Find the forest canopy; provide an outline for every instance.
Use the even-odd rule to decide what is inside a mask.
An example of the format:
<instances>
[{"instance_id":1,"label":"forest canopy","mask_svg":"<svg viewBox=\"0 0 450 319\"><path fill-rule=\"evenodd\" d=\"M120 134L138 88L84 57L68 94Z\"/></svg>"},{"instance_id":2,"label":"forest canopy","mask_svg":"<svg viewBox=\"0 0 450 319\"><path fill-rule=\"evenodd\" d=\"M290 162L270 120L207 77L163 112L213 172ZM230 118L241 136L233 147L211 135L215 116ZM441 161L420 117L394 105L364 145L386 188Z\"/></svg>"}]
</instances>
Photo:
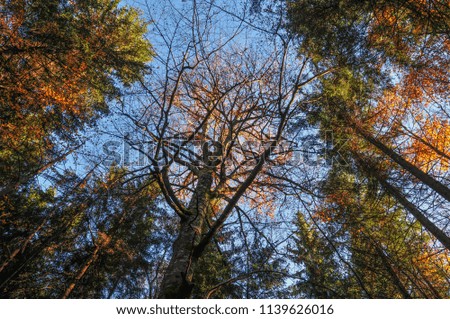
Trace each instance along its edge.
<instances>
[{"instance_id":1,"label":"forest canopy","mask_svg":"<svg viewBox=\"0 0 450 319\"><path fill-rule=\"evenodd\" d=\"M365 1L347 0L148 1L86 0L0 0L0 298L450 298L450 179L450 107L449 100L450 40L450 3L446 0Z\"/></svg>"}]
</instances>

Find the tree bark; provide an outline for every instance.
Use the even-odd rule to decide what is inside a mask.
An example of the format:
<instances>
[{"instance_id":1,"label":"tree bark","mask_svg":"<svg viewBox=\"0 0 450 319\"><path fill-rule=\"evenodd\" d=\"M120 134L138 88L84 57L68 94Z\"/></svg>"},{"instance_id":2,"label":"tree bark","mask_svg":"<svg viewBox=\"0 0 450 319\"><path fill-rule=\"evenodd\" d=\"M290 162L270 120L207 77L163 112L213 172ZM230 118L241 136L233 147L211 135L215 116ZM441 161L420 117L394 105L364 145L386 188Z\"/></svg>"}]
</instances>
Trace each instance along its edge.
<instances>
[{"instance_id":1,"label":"tree bark","mask_svg":"<svg viewBox=\"0 0 450 319\"><path fill-rule=\"evenodd\" d=\"M391 277L394 284L405 299L410 299L412 298L407 289L403 284L401 280L392 266L382 247L380 245L370 238L371 242L377 253L381 259L383 265L390 276Z\"/></svg>"},{"instance_id":2,"label":"tree bark","mask_svg":"<svg viewBox=\"0 0 450 319\"><path fill-rule=\"evenodd\" d=\"M16 278L26 266L36 258L48 245L51 239L49 239L37 245L33 246L29 246L24 250L15 255L14 259L5 266L0 273L0 298L9 298L8 294L4 289L10 281Z\"/></svg>"},{"instance_id":3,"label":"tree bark","mask_svg":"<svg viewBox=\"0 0 450 319\"><path fill-rule=\"evenodd\" d=\"M8 265L12 263L19 254L24 253L28 246L31 242L34 236L40 231L47 221L49 219L45 219L41 224L26 237L23 243L21 243L20 247L16 248L7 258L7 260L2 263L0 267L0 273L2 273L4 269L5 269L9 266Z\"/></svg>"},{"instance_id":4,"label":"tree bark","mask_svg":"<svg viewBox=\"0 0 450 319\"><path fill-rule=\"evenodd\" d=\"M426 229L446 248L450 250L450 237L443 231L434 224L424 213L405 197L401 191L396 187L388 182L386 178L380 174L380 173L376 168L360 158L355 154L358 161L361 166L366 173L373 176L380 183L381 187L397 200L407 211L417 219L422 226Z\"/></svg>"},{"instance_id":5,"label":"tree bark","mask_svg":"<svg viewBox=\"0 0 450 319\"><path fill-rule=\"evenodd\" d=\"M158 297L166 299L181 298L190 298L193 286L192 277L195 267L197 261L200 256L194 255L195 248L202 236L205 218L209 210L210 202L210 191L212 183L212 170L208 169L200 171L197 185L188 207L189 214L187 218L181 219L178 231L178 235L172 247L172 256L161 284L161 289Z\"/></svg>"},{"instance_id":6,"label":"tree bark","mask_svg":"<svg viewBox=\"0 0 450 319\"><path fill-rule=\"evenodd\" d=\"M403 207L417 219L422 226L433 234L438 241L445 247L450 250L450 238L439 228L431 221L412 203L395 187L382 178L378 178L379 181L383 188L395 198L396 198Z\"/></svg>"},{"instance_id":7,"label":"tree bark","mask_svg":"<svg viewBox=\"0 0 450 319\"><path fill-rule=\"evenodd\" d=\"M398 164L404 169L420 180L423 183L429 187L448 201L450 201L450 190L447 186L443 184L408 161L389 147L379 140L367 132L357 124L354 124L355 129L363 138L374 146Z\"/></svg>"},{"instance_id":8,"label":"tree bark","mask_svg":"<svg viewBox=\"0 0 450 319\"><path fill-rule=\"evenodd\" d=\"M91 265L95 262L98 257L99 252L101 248L102 247L98 244L91 255L77 274L77 276L72 280L67 288L61 297L61 299L67 299L75 288L78 283L84 276Z\"/></svg>"}]
</instances>

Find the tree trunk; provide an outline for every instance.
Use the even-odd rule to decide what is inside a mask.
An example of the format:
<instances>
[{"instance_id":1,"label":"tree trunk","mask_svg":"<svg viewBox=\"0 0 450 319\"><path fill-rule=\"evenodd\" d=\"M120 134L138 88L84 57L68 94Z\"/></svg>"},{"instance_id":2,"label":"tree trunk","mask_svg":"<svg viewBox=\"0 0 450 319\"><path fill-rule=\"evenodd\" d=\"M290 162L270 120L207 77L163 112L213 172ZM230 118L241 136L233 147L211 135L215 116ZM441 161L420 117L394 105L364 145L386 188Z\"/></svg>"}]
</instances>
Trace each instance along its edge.
<instances>
[{"instance_id":1,"label":"tree trunk","mask_svg":"<svg viewBox=\"0 0 450 319\"><path fill-rule=\"evenodd\" d=\"M83 266L79 271L74 279L72 280L67 288L61 297L61 299L67 299L70 295L78 283L84 276L91 265L97 260L99 252L101 248L100 244L97 244L97 245L93 252L86 262L85 262Z\"/></svg>"},{"instance_id":2,"label":"tree trunk","mask_svg":"<svg viewBox=\"0 0 450 319\"><path fill-rule=\"evenodd\" d=\"M46 219L32 232L31 232L21 245L17 248L8 256L6 261L1 264L0 269L0 274L5 269L12 263L14 262L16 257L18 257L19 254L24 253L28 246L31 242L34 236L40 231L47 221L47 219Z\"/></svg>"},{"instance_id":3,"label":"tree trunk","mask_svg":"<svg viewBox=\"0 0 450 319\"><path fill-rule=\"evenodd\" d=\"M360 158L359 159L357 154L354 154L358 160L359 163L366 172L366 173L375 177L385 191L386 191L393 197L412 215L417 219L422 226L426 229L446 248L450 250L450 237L443 231L439 228L423 213L411 202L408 200L398 188L390 184L385 177L381 175L379 171L373 166L367 162Z\"/></svg>"},{"instance_id":4,"label":"tree trunk","mask_svg":"<svg viewBox=\"0 0 450 319\"><path fill-rule=\"evenodd\" d=\"M408 161L389 147L356 124L354 124L355 130L367 141L373 145L398 164L404 169L414 176L448 201L450 201L450 190L447 186L443 184Z\"/></svg>"},{"instance_id":5,"label":"tree trunk","mask_svg":"<svg viewBox=\"0 0 450 319\"><path fill-rule=\"evenodd\" d=\"M11 280L15 279L27 265L35 259L47 246L48 242L44 240L44 242L32 247L28 246L24 251L20 251L8 265L1 270L0 275L0 298L9 298L9 296L5 289Z\"/></svg>"},{"instance_id":6,"label":"tree trunk","mask_svg":"<svg viewBox=\"0 0 450 319\"><path fill-rule=\"evenodd\" d=\"M204 220L209 210L210 200L209 194L212 183L212 171L209 169L205 169L199 173L198 182L191 200L188 207L189 215L187 218L181 220L178 231L178 235L172 247L172 256L161 284L161 289L158 298L190 298L193 286L192 278L195 268L195 264L200 256L194 255L195 248L201 238L204 226Z\"/></svg>"},{"instance_id":7,"label":"tree trunk","mask_svg":"<svg viewBox=\"0 0 450 319\"><path fill-rule=\"evenodd\" d=\"M420 224L432 234L433 234L438 241L445 247L450 250L450 238L439 228L431 221L412 203L395 187L382 178L378 178L379 181L383 188L399 201L400 204L419 221Z\"/></svg>"},{"instance_id":8,"label":"tree trunk","mask_svg":"<svg viewBox=\"0 0 450 319\"><path fill-rule=\"evenodd\" d=\"M392 279L392 280L394 284L405 299L410 299L412 298L407 289L403 284L401 280L392 266L385 252L381 246L376 242L369 237L369 239L372 243L372 244L376 251L379 256L380 257L384 267Z\"/></svg>"}]
</instances>

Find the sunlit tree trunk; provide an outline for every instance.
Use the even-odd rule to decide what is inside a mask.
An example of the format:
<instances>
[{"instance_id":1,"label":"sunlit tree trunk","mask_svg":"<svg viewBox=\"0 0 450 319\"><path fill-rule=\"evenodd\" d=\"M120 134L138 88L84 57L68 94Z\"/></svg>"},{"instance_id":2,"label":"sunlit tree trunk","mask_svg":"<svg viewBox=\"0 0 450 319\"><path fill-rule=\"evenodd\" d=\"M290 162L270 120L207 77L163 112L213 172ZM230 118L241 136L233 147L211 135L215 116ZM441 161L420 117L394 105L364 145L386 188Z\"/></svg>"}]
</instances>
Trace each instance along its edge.
<instances>
[{"instance_id":1,"label":"sunlit tree trunk","mask_svg":"<svg viewBox=\"0 0 450 319\"><path fill-rule=\"evenodd\" d=\"M66 290L64 292L61 298L63 299L67 299L75 288L76 286L79 282L84 276L92 264L97 260L100 250L101 246L97 245L95 249L91 255L80 270L78 272L76 276L70 283Z\"/></svg>"},{"instance_id":2,"label":"sunlit tree trunk","mask_svg":"<svg viewBox=\"0 0 450 319\"><path fill-rule=\"evenodd\" d=\"M355 129L357 133L361 135L364 139L373 145L382 152L389 157L398 164L404 169L417 178L423 183L429 187L448 201L450 201L450 190L447 186L443 184L408 161L378 139L373 136L367 132L357 125L355 125Z\"/></svg>"},{"instance_id":3,"label":"sunlit tree trunk","mask_svg":"<svg viewBox=\"0 0 450 319\"><path fill-rule=\"evenodd\" d=\"M450 250L450 237L446 235L446 233L439 228L424 214L413 203L408 200L398 188L389 183L386 179L377 169L361 159L358 159L359 164L362 165L364 170L368 173L375 177L385 191L395 198L410 214L414 216L421 225L426 229L445 247Z\"/></svg>"},{"instance_id":4,"label":"sunlit tree trunk","mask_svg":"<svg viewBox=\"0 0 450 319\"><path fill-rule=\"evenodd\" d=\"M191 280L196 263L199 257L194 254L195 248L201 238L205 218L209 210L210 192L212 181L212 171L209 169L204 169L200 173L194 194L189 204L188 209L190 213L186 218L181 220L178 230L178 235L173 245L172 256L161 285L161 289L159 298L189 298L193 287Z\"/></svg>"}]
</instances>

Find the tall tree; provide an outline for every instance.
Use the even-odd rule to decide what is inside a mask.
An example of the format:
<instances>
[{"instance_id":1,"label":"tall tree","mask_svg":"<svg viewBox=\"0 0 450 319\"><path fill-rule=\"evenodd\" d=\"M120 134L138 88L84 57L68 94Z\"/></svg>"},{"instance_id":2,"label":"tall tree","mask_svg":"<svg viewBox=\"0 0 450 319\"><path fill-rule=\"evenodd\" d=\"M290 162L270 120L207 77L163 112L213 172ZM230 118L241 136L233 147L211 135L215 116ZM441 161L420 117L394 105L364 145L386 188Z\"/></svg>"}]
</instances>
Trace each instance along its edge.
<instances>
[{"instance_id":1,"label":"tall tree","mask_svg":"<svg viewBox=\"0 0 450 319\"><path fill-rule=\"evenodd\" d=\"M332 1L327 4L321 1L292 1L290 6L291 28L304 39L302 49L316 57L318 67L334 65L337 70L322 81L320 96L315 97L316 105L310 104L311 119L320 125L323 132L330 129L337 138L348 140L347 149L351 149L352 157L366 162L360 169L368 175L372 169L382 186L391 194L427 229L448 249L448 236L437 221L447 215L445 211L450 199L450 188L446 177L448 158L448 142L445 135L438 136L439 132L445 132L448 125L448 98L446 92L448 84L449 48L448 30L450 9L447 1L376 1ZM412 204L423 198L423 185L434 201L433 212L430 203L424 205ZM325 14L331 17L320 27L310 17ZM398 190L407 186L416 189L407 195ZM366 164L369 157L374 156L381 165ZM397 185L391 184L390 177L397 181ZM434 198L435 193L443 199ZM425 214L420 210L429 210ZM431 213L437 217L430 218Z\"/></svg>"},{"instance_id":2,"label":"tall tree","mask_svg":"<svg viewBox=\"0 0 450 319\"><path fill-rule=\"evenodd\" d=\"M121 88L142 78L146 71L146 65L153 53L149 42L145 37L147 23L141 18L138 11L126 6L120 6L118 1L103 0L71 1L0 1L1 14L0 19L0 82L0 206L2 222L2 242L0 272L2 289L33 260L40 258L47 248L64 237L64 228L71 224L77 213L70 211L65 217L57 206L62 205L82 186L85 180L73 183L70 174L56 182L48 181L43 188L37 178L63 160L84 142L81 133L86 126L94 123L102 115L108 113L108 103L121 95ZM83 210L91 200L87 200L79 209Z\"/></svg>"},{"instance_id":3,"label":"tall tree","mask_svg":"<svg viewBox=\"0 0 450 319\"><path fill-rule=\"evenodd\" d=\"M147 25L135 9L120 5L118 0L40 1L13 0L0 2L1 13L0 22L1 35L0 40L0 109L0 133L1 138L0 159L0 193L2 197L20 186L25 184L42 171L65 158L81 141L76 134L87 125L109 110L107 102L120 94L120 83L128 85L142 77L145 70L145 63L150 60L152 53L151 45L144 37Z\"/></svg>"},{"instance_id":4,"label":"tall tree","mask_svg":"<svg viewBox=\"0 0 450 319\"><path fill-rule=\"evenodd\" d=\"M40 206L41 216L36 216L37 221L29 221L29 227L40 222L40 227L33 230L28 242L22 242L17 234L21 230L22 224L12 225L10 220L2 226L2 258L2 269L0 276L1 296L6 297L24 298L32 297L63 298L76 297L80 298L135 297L148 297L147 279L152 270L150 264L158 262L158 253L151 253L154 249L162 247L164 240L158 237L161 233L154 227L163 227L168 217L157 207L159 192L154 182L144 179L127 181L124 169L113 168L103 176L81 179L72 174L72 183L67 180L68 171L63 178L61 188L69 187L75 183L77 187L71 187L69 197L65 191L62 196L51 197L51 202ZM7 235L15 237L15 241L6 239ZM8 254L16 249L18 253L14 256ZM24 232L28 235L29 229L25 228ZM34 207L29 205L36 212L40 212ZM41 199L35 195L35 201Z\"/></svg>"},{"instance_id":5,"label":"tall tree","mask_svg":"<svg viewBox=\"0 0 450 319\"><path fill-rule=\"evenodd\" d=\"M240 22L231 22L220 36L212 30L219 30L221 21L216 16L214 3L194 1L175 14L177 18L167 27L168 21L156 22L157 29L166 46L156 58L160 70L146 80L147 101L141 109L125 108L119 111L136 130L129 133L128 144L136 146L150 141L153 145L151 154L147 154L149 163L147 170L157 181L167 203L179 217L178 237L173 244L171 257L161 284L160 298L186 298L191 296L196 272L203 271L197 266L201 257L231 216L236 215L238 203L245 210L259 211L264 214L270 214L277 199L277 181L273 176L289 156L289 148L281 149L280 144L287 139L287 124L293 116L301 97L301 89L324 74L306 71L310 63L306 57L299 61L295 61L293 43L287 35L274 29L266 32ZM244 33L249 37L259 34L264 38L264 46L256 46L246 43ZM219 8L222 15L236 19L225 9ZM275 26L280 24L281 17L273 21Z\"/></svg>"}]
</instances>

